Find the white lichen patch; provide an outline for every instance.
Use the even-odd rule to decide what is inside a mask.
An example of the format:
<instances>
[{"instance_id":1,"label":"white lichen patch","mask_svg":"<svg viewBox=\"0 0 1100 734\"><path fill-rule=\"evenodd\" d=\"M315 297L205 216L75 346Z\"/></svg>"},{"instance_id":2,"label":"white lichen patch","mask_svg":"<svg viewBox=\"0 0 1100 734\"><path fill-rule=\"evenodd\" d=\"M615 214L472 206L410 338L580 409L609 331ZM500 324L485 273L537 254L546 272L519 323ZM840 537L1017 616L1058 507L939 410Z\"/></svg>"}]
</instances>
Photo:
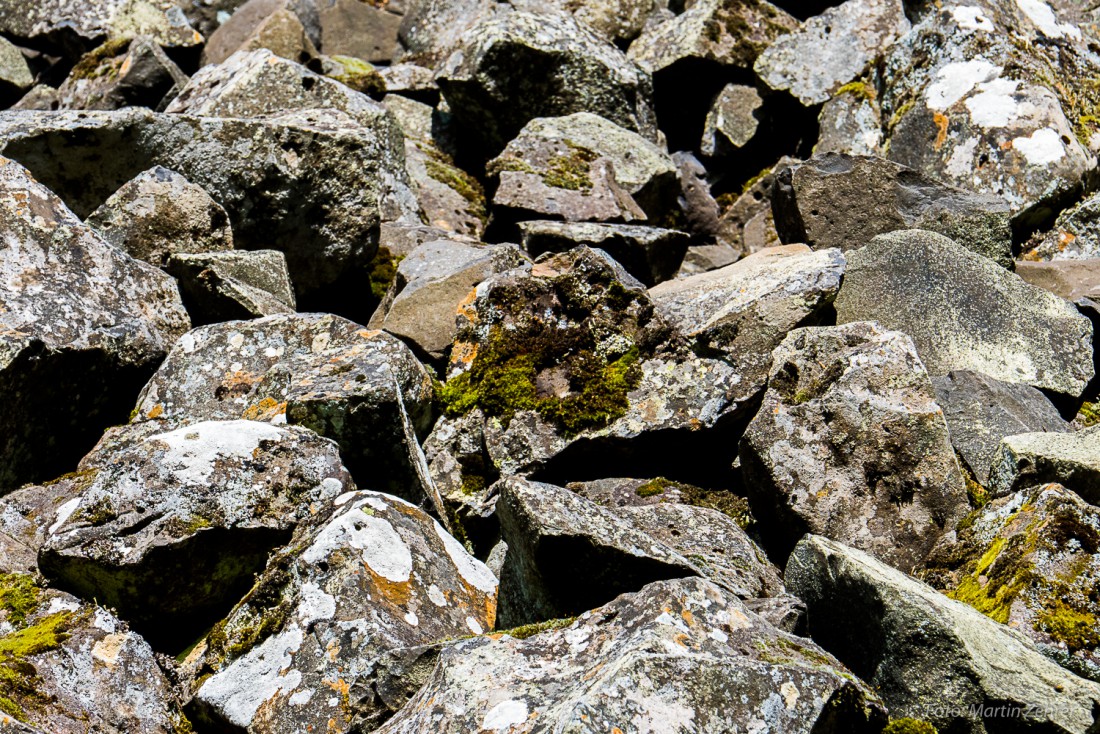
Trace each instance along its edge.
<instances>
[{"instance_id":1,"label":"white lichen patch","mask_svg":"<svg viewBox=\"0 0 1100 734\"><path fill-rule=\"evenodd\" d=\"M1048 127L1037 130L1027 137L1017 137L1012 142L1012 147L1023 155L1029 164L1037 166L1046 165L1056 162L1066 155L1065 147L1059 134L1056 130Z\"/></svg>"},{"instance_id":2,"label":"white lichen patch","mask_svg":"<svg viewBox=\"0 0 1100 734\"><path fill-rule=\"evenodd\" d=\"M505 731L514 726L520 725L526 722L529 712L527 704L523 701L517 700L506 700L495 705L487 712L481 724L481 729L496 732Z\"/></svg>"},{"instance_id":3,"label":"white lichen patch","mask_svg":"<svg viewBox=\"0 0 1100 734\"><path fill-rule=\"evenodd\" d=\"M1019 86L1018 81L999 78L978 85L974 94L966 100L965 105L973 122L986 129L1005 127L1021 116L1020 104L1016 100L1015 95Z\"/></svg>"},{"instance_id":4,"label":"white lichen patch","mask_svg":"<svg viewBox=\"0 0 1100 734\"><path fill-rule=\"evenodd\" d=\"M469 584L475 588L487 594L495 594L498 586L498 581L494 574L482 563L468 554L461 544L443 529L438 522L432 522L437 535L441 540L448 555L458 571L459 575Z\"/></svg>"},{"instance_id":5,"label":"white lichen patch","mask_svg":"<svg viewBox=\"0 0 1100 734\"><path fill-rule=\"evenodd\" d=\"M221 714L230 723L245 729L249 726L260 706L280 693L293 691L301 682L301 673L291 668L294 653L298 651L304 639L302 629L293 623L284 631L269 638L226 668L207 679L199 689L197 696Z\"/></svg>"},{"instance_id":6,"label":"white lichen patch","mask_svg":"<svg viewBox=\"0 0 1100 734\"><path fill-rule=\"evenodd\" d=\"M52 535L67 521L76 510L81 502L81 497L77 497L67 501L58 508L55 518L55 522L48 528L48 533Z\"/></svg>"},{"instance_id":7,"label":"white lichen patch","mask_svg":"<svg viewBox=\"0 0 1100 734\"><path fill-rule=\"evenodd\" d=\"M365 513L359 506L353 506L325 526L302 556L306 563L314 564L326 560L337 548L353 548L360 551L362 559L375 573L392 582L407 582L411 576L413 565L412 553L388 520Z\"/></svg>"},{"instance_id":8,"label":"white lichen patch","mask_svg":"<svg viewBox=\"0 0 1100 734\"><path fill-rule=\"evenodd\" d=\"M1081 30L1070 23L1059 23L1053 10L1047 3L1040 0L1016 0L1016 4L1041 33L1049 38L1056 39L1067 37L1081 39Z\"/></svg>"},{"instance_id":9,"label":"white lichen patch","mask_svg":"<svg viewBox=\"0 0 1100 734\"><path fill-rule=\"evenodd\" d=\"M481 625L475 618L467 616L465 620L467 626L473 634L478 635L482 634L484 631Z\"/></svg>"},{"instance_id":10,"label":"white lichen patch","mask_svg":"<svg viewBox=\"0 0 1100 734\"><path fill-rule=\"evenodd\" d=\"M316 584L309 582L302 585L297 611L297 617L300 625L306 629L315 622L332 619L336 613L336 599Z\"/></svg>"},{"instance_id":11,"label":"white lichen patch","mask_svg":"<svg viewBox=\"0 0 1100 734\"><path fill-rule=\"evenodd\" d=\"M262 441L277 441L283 437L283 431L269 424L250 421L236 420L232 421L209 421L183 427L170 432L155 435L146 439L146 443L156 442L167 446L162 461L188 483L203 484L213 475L218 459L229 458L248 460Z\"/></svg>"},{"instance_id":12,"label":"white lichen patch","mask_svg":"<svg viewBox=\"0 0 1100 734\"><path fill-rule=\"evenodd\" d=\"M939 111L945 110L968 95L977 85L991 81L1000 75L1002 68L980 57L970 60L946 64L936 72L936 78L925 90L925 101L928 108Z\"/></svg>"},{"instance_id":13,"label":"white lichen patch","mask_svg":"<svg viewBox=\"0 0 1100 734\"><path fill-rule=\"evenodd\" d=\"M991 20L986 17L982 8L974 6L958 6L950 9L952 17L961 29L973 31L981 31L992 32L995 28Z\"/></svg>"}]
</instances>

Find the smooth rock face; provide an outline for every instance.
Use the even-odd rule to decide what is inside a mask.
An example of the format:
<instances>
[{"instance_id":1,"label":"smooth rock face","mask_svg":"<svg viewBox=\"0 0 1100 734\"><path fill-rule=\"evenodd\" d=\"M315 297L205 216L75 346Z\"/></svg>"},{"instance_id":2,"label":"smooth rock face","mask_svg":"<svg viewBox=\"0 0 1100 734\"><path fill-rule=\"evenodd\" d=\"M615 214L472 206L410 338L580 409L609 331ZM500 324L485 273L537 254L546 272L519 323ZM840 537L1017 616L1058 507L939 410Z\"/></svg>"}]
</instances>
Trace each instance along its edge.
<instances>
[{"instance_id":1,"label":"smooth rock face","mask_svg":"<svg viewBox=\"0 0 1100 734\"><path fill-rule=\"evenodd\" d=\"M1031 486L1053 482L1062 484L1092 503L1100 503L1100 425L1074 432L1058 433L1026 433L1005 437L1001 442L990 469L989 488L996 497Z\"/></svg>"},{"instance_id":2,"label":"smooth rock face","mask_svg":"<svg viewBox=\"0 0 1100 734\"><path fill-rule=\"evenodd\" d=\"M157 110L173 97L187 84L188 78L151 37L140 36L124 44L110 43L90 52L83 57L57 91L58 109L113 110L128 106L146 106Z\"/></svg>"},{"instance_id":3,"label":"smooth rock face","mask_svg":"<svg viewBox=\"0 0 1100 734\"><path fill-rule=\"evenodd\" d=\"M922 229L940 233L966 248L1008 267L1012 265L1012 235L1008 204L993 196L975 194L945 186L904 167L879 158L825 153L781 171L772 196L776 230L785 243L806 243L814 248L836 247L846 251L865 245L875 235L906 229Z\"/></svg>"},{"instance_id":4,"label":"smooth rock face","mask_svg":"<svg viewBox=\"0 0 1100 734\"><path fill-rule=\"evenodd\" d=\"M394 497L368 491L340 495L333 510L322 513L299 530L292 545L274 556L253 590L205 640L204 670L214 673L199 685L192 705L200 723L237 727L258 734L310 730L336 732L362 731L366 721L370 731L389 713L372 684L379 661L390 651L483 633L494 626L497 579L427 515Z\"/></svg>"},{"instance_id":5,"label":"smooth rock face","mask_svg":"<svg viewBox=\"0 0 1100 734\"><path fill-rule=\"evenodd\" d=\"M1000 625L960 602L954 601L865 554L818 536L810 536L800 542L788 562L785 577L789 590L807 602L811 637L826 650L835 650L856 675L875 688L894 717L922 718L944 731L999 732L1011 727L1017 731L1063 731L1083 734L1095 727L1100 685L1078 678L1044 657L1024 635Z\"/></svg>"},{"instance_id":6,"label":"smooth rock face","mask_svg":"<svg viewBox=\"0 0 1100 734\"><path fill-rule=\"evenodd\" d=\"M29 4L18 0L4 0L0 5L0 32L7 36L34 41L57 37L89 45L92 40L106 38L113 40L131 38L140 35L149 35L164 47L192 47L203 42L204 38L190 27L183 13L172 0L100 0L73 5L66 0L43 0Z\"/></svg>"},{"instance_id":7,"label":"smooth rock face","mask_svg":"<svg viewBox=\"0 0 1100 734\"><path fill-rule=\"evenodd\" d=\"M1100 302L1100 258L1081 260L1058 260L1047 262L1017 261L1015 272L1028 283L1042 288L1070 301L1086 298Z\"/></svg>"},{"instance_id":8,"label":"smooth rock face","mask_svg":"<svg viewBox=\"0 0 1100 734\"><path fill-rule=\"evenodd\" d=\"M848 253L848 266L844 282L835 303L838 323L874 319L887 328L900 330L911 336L925 366L931 375L942 375L954 370L973 370L1006 382L1021 383L1076 398L1093 377L1092 324L1068 302L1036 287L943 236L917 229L876 236L865 247Z\"/></svg>"},{"instance_id":9,"label":"smooth rock face","mask_svg":"<svg viewBox=\"0 0 1100 734\"><path fill-rule=\"evenodd\" d=\"M948 429L927 375L909 337L864 321L834 327L797 329L789 334L775 351L767 392L741 443L740 456L753 510L783 553L805 532L819 533L860 548L907 572L922 560L936 541L969 510L963 479L950 443Z\"/></svg>"},{"instance_id":10,"label":"smooth rock face","mask_svg":"<svg viewBox=\"0 0 1100 734\"><path fill-rule=\"evenodd\" d=\"M823 103L843 85L855 79L896 40L911 30L901 0L848 0L806 21L801 28L776 40L756 60L754 67L761 80L774 90L787 90L807 107Z\"/></svg>"},{"instance_id":11,"label":"smooth rock face","mask_svg":"<svg viewBox=\"0 0 1100 734\"><path fill-rule=\"evenodd\" d=\"M0 491L55 476L60 468L71 468L107 425L124 420L127 403L176 338L190 326L176 287L170 277L110 246L16 162L0 156L0 370L0 437Z\"/></svg>"},{"instance_id":12,"label":"smooth rock face","mask_svg":"<svg viewBox=\"0 0 1100 734\"><path fill-rule=\"evenodd\" d=\"M945 375L932 378L937 402L943 410L950 431L952 444L969 471L982 486L989 486L990 469L995 459L999 458L1001 440L1008 436L1031 432L1063 433L1071 430L1048 399L1038 390L1027 385L1001 382L978 372L966 371L953 371Z\"/></svg>"},{"instance_id":13,"label":"smooth rock face","mask_svg":"<svg viewBox=\"0 0 1100 734\"><path fill-rule=\"evenodd\" d=\"M178 279L182 297L195 326L226 321L254 318L295 311L295 299L283 253L271 250L217 252L202 254L174 254L169 259L165 270Z\"/></svg>"},{"instance_id":14,"label":"smooth rock face","mask_svg":"<svg viewBox=\"0 0 1100 734\"><path fill-rule=\"evenodd\" d=\"M378 733L397 734L420 732L428 721L437 732L508 731L524 725L547 731L588 731L605 721L626 731L687 731L711 733L770 729L797 732L874 732L885 723L885 713L874 694L812 643L774 628L729 593L701 578L657 582L586 614L566 628L548 631L523 640L504 634L479 637L446 648L425 687ZM604 662L594 669L592 660Z\"/></svg>"},{"instance_id":15,"label":"smooth rock face","mask_svg":"<svg viewBox=\"0 0 1100 734\"><path fill-rule=\"evenodd\" d=\"M337 0L322 3L319 17L321 29L321 45L326 54L349 56L373 63L391 62L400 50L398 37L403 17L401 10L404 3L385 4L380 7L354 0Z\"/></svg>"}]
</instances>

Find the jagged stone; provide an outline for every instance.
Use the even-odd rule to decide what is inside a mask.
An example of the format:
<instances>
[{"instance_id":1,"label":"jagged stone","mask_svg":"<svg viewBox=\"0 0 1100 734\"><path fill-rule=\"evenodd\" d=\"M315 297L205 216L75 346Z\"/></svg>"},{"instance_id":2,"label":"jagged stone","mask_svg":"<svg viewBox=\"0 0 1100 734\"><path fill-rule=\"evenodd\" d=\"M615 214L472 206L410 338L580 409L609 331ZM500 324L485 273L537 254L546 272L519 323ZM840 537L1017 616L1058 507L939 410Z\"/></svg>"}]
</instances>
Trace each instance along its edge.
<instances>
[{"instance_id":1,"label":"jagged stone","mask_svg":"<svg viewBox=\"0 0 1100 734\"><path fill-rule=\"evenodd\" d=\"M178 280L183 301L195 326L234 320L248 319L295 311L295 300L283 253L270 250L219 252L200 254L175 254L170 257L165 269Z\"/></svg>"},{"instance_id":2,"label":"jagged stone","mask_svg":"<svg viewBox=\"0 0 1100 734\"><path fill-rule=\"evenodd\" d=\"M1074 301L1085 298L1100 302L1100 258L1080 260L1057 260L1048 262L1016 261L1015 272L1026 282L1039 287L1067 300Z\"/></svg>"},{"instance_id":3,"label":"jagged stone","mask_svg":"<svg viewBox=\"0 0 1100 734\"><path fill-rule=\"evenodd\" d=\"M16 46L6 39L0 39L0 91L6 95L25 91L34 85L34 77L23 55Z\"/></svg>"},{"instance_id":4,"label":"jagged stone","mask_svg":"<svg viewBox=\"0 0 1100 734\"><path fill-rule=\"evenodd\" d=\"M1002 439L992 463L989 480L989 489L997 497L1032 486L1052 482L1062 484L1092 503L1100 503L1100 427L1095 426L1077 431L1056 433L1036 432L1007 436Z\"/></svg>"},{"instance_id":5,"label":"jagged stone","mask_svg":"<svg viewBox=\"0 0 1100 734\"><path fill-rule=\"evenodd\" d=\"M416 64L403 62L377 69L384 82L386 91L426 102L435 103L439 101L439 89L434 80L434 74L432 70Z\"/></svg>"},{"instance_id":6,"label":"jagged stone","mask_svg":"<svg viewBox=\"0 0 1100 734\"><path fill-rule=\"evenodd\" d=\"M281 57L303 63L317 55L316 46L321 43L321 31L318 7L315 0L250 0L238 8L227 21L219 26L210 36L204 48L202 58L204 65L220 64L238 51L250 51L266 48Z\"/></svg>"},{"instance_id":7,"label":"jagged stone","mask_svg":"<svg viewBox=\"0 0 1100 734\"><path fill-rule=\"evenodd\" d=\"M519 224L524 249L535 258L547 252L562 252L581 245L600 249L608 253L632 275L645 284L652 285L671 279L678 271L688 247L689 235L680 231L646 226L575 222L527 221Z\"/></svg>"},{"instance_id":8,"label":"jagged stone","mask_svg":"<svg viewBox=\"0 0 1100 734\"><path fill-rule=\"evenodd\" d=\"M456 46L460 45L467 34L477 23L507 9L492 0L415 0L408 4L401 24L399 37L407 51L402 61L412 61L424 66L434 68L446 59Z\"/></svg>"},{"instance_id":9,"label":"jagged stone","mask_svg":"<svg viewBox=\"0 0 1100 734\"><path fill-rule=\"evenodd\" d=\"M871 156L884 157L882 113L873 87L868 82L858 81L843 87L823 105L818 118L819 135L812 152L816 154L841 153L856 156Z\"/></svg>"},{"instance_id":10,"label":"jagged stone","mask_svg":"<svg viewBox=\"0 0 1100 734\"><path fill-rule=\"evenodd\" d=\"M765 170L746 183L741 194L722 211L718 225L717 237L718 243L728 245L742 257L768 247L783 244L777 232L771 203L778 173L795 160L784 157L776 165Z\"/></svg>"},{"instance_id":11,"label":"jagged stone","mask_svg":"<svg viewBox=\"0 0 1100 734\"><path fill-rule=\"evenodd\" d=\"M39 575L38 554L46 540L47 530L55 521L59 508L74 497L74 485L68 481L72 476L64 475L59 479L40 485L27 485L5 496L0 504L0 574L24 574Z\"/></svg>"},{"instance_id":12,"label":"jagged stone","mask_svg":"<svg viewBox=\"0 0 1100 734\"><path fill-rule=\"evenodd\" d=\"M1058 261L1064 260L1075 261L1086 259L1100 258L1100 196L1094 195L1060 213L1054 225L1033 248L1023 254L1023 260Z\"/></svg>"},{"instance_id":13,"label":"jagged stone","mask_svg":"<svg viewBox=\"0 0 1100 734\"><path fill-rule=\"evenodd\" d=\"M129 106L144 106L157 109L169 101L187 84L188 78L151 37L139 36L129 40L110 42L84 55L57 91L58 109L111 110Z\"/></svg>"},{"instance_id":14,"label":"jagged stone","mask_svg":"<svg viewBox=\"0 0 1100 734\"><path fill-rule=\"evenodd\" d=\"M319 17L321 33L321 46L327 55L341 55L364 60L371 63L391 62L400 52L399 33L403 18L402 9L405 3L382 3L377 6L357 0L327 0L321 3Z\"/></svg>"},{"instance_id":15,"label":"jagged stone","mask_svg":"<svg viewBox=\"0 0 1100 734\"><path fill-rule=\"evenodd\" d=\"M64 48L76 47L85 50L103 40L123 40L147 34L163 47L194 47L203 42L203 37L190 27L183 13L172 0L101 0L81 3L75 7L67 0L45 0L29 3L18 0L3 0L0 4L0 32L8 37L38 43L55 44Z\"/></svg>"},{"instance_id":16,"label":"jagged stone","mask_svg":"<svg viewBox=\"0 0 1100 734\"><path fill-rule=\"evenodd\" d=\"M727 150L744 148L757 133L759 122L754 113L763 105L763 101L754 87L729 84L716 97L706 117L700 151L704 156L715 156Z\"/></svg>"}]
</instances>

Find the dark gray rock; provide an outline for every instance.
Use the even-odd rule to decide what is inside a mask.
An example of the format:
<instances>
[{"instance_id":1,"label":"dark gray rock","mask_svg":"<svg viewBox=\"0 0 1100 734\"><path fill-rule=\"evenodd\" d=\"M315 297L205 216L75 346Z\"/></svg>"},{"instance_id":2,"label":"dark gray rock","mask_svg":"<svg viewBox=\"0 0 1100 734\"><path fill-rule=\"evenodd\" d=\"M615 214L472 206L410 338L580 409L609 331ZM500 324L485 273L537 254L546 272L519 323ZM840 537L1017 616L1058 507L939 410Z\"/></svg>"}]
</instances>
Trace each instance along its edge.
<instances>
[{"instance_id":1,"label":"dark gray rock","mask_svg":"<svg viewBox=\"0 0 1100 734\"><path fill-rule=\"evenodd\" d=\"M295 299L283 253L271 250L257 250L195 254L175 254L170 257L165 269L178 280L184 303L195 326L226 321L248 319L295 311Z\"/></svg>"},{"instance_id":2,"label":"dark gray rock","mask_svg":"<svg viewBox=\"0 0 1100 734\"><path fill-rule=\"evenodd\" d=\"M143 106L159 109L170 101L187 84L188 78L168 56L154 39L147 36L139 36L125 43L109 42L83 56L57 91L58 109L113 110L128 106Z\"/></svg>"},{"instance_id":3,"label":"dark gray rock","mask_svg":"<svg viewBox=\"0 0 1100 734\"><path fill-rule=\"evenodd\" d=\"M844 86L822 106L818 119L819 136L813 150L815 154L840 153L852 155L886 157L883 145L883 125L881 109L872 85L862 80Z\"/></svg>"},{"instance_id":4,"label":"dark gray rock","mask_svg":"<svg viewBox=\"0 0 1100 734\"><path fill-rule=\"evenodd\" d=\"M181 9L171 0L100 0L74 6L66 0L44 0L40 2L28 3L17 0L4 0L0 5L0 32L8 37L41 44L49 43L86 50L105 38L112 40L120 40L143 35L151 36L160 46L185 48L197 46L203 42L203 37L190 27Z\"/></svg>"},{"instance_id":5,"label":"dark gray rock","mask_svg":"<svg viewBox=\"0 0 1100 734\"><path fill-rule=\"evenodd\" d=\"M1025 433L1006 437L1002 439L990 471L989 487L994 496L1000 496L1032 486L1052 482L1062 484L1092 503L1100 504L1100 425L1074 432L1058 433Z\"/></svg>"}]
</instances>

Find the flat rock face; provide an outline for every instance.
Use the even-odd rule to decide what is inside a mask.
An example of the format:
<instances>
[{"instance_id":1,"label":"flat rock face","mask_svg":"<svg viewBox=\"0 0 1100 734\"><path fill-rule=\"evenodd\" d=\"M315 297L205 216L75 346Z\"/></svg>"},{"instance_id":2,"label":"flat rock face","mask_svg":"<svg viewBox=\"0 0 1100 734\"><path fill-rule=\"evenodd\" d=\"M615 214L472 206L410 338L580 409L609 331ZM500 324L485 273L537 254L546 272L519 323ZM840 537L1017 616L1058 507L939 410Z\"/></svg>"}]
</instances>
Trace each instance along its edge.
<instances>
[{"instance_id":1,"label":"flat rock face","mask_svg":"<svg viewBox=\"0 0 1100 734\"><path fill-rule=\"evenodd\" d=\"M181 9L171 0L98 0L74 6L65 0L46 0L29 4L16 0L5 0L0 5L0 31L6 35L32 41L68 34L85 43L106 37L111 40L131 38L140 35L152 36L159 44L168 47L193 47L203 42L203 37L190 27Z\"/></svg>"},{"instance_id":2,"label":"flat rock face","mask_svg":"<svg viewBox=\"0 0 1100 734\"><path fill-rule=\"evenodd\" d=\"M772 196L776 230L785 243L806 243L814 248L836 247L846 251L863 246L876 235L904 229L926 229L954 239L959 245L1008 267L1012 264L1012 236L1009 205L995 196L975 194L941 184L912 170L877 157L827 153L781 170Z\"/></svg>"},{"instance_id":3,"label":"flat rock face","mask_svg":"<svg viewBox=\"0 0 1100 734\"><path fill-rule=\"evenodd\" d=\"M974 254L945 237L930 232L911 230L876 236L867 246L849 253L845 280L836 301L838 323L874 319L887 328L900 330L912 337L920 357L931 375L942 375L953 370L973 370L1007 382L1020 383L1071 396L1079 396L1093 376L1091 323L1068 302L1031 285L987 259Z\"/></svg>"},{"instance_id":4,"label":"flat rock face","mask_svg":"<svg viewBox=\"0 0 1100 734\"><path fill-rule=\"evenodd\" d=\"M871 732L882 726L886 715L872 692L849 677L844 668L810 642L775 629L729 593L700 578L657 582L586 614L566 628L543 632L527 639L494 635L463 641L446 649L426 686L378 732L385 734L421 732L426 721L438 732L505 731L523 725L552 730L588 730L597 723L627 731L667 731L724 732L762 728L795 732ZM595 669L592 660L604 661Z\"/></svg>"},{"instance_id":5,"label":"flat rock face","mask_svg":"<svg viewBox=\"0 0 1100 734\"><path fill-rule=\"evenodd\" d=\"M316 53L316 47L321 41L321 30L317 3L312 0L250 0L242 5L211 34L203 50L202 61L204 65L221 63L238 51L251 51L266 47L280 57L296 61L309 61Z\"/></svg>"},{"instance_id":6,"label":"flat rock face","mask_svg":"<svg viewBox=\"0 0 1100 734\"><path fill-rule=\"evenodd\" d=\"M1100 258L1081 260L1057 260L1049 262L1035 262L1024 260L1016 262L1016 273L1027 282L1049 291L1067 300L1074 301L1084 298L1100 301Z\"/></svg>"},{"instance_id":7,"label":"flat rock face","mask_svg":"<svg viewBox=\"0 0 1100 734\"><path fill-rule=\"evenodd\" d=\"M273 250L218 252L200 254L175 254L169 258L166 270L178 279L184 302L195 325L202 325L233 320L255 318L294 311L295 299L284 254Z\"/></svg>"},{"instance_id":8,"label":"flat rock face","mask_svg":"<svg viewBox=\"0 0 1100 734\"><path fill-rule=\"evenodd\" d=\"M214 673L199 684L192 705L199 722L234 727L257 733L316 731L349 732L356 717L377 723L383 707L371 689L378 660L390 651L483 633L494 626L497 578L427 515L396 498L373 492L357 492L340 495L333 509L323 512L299 531L290 547L274 556L251 593L206 637L203 670Z\"/></svg>"},{"instance_id":9,"label":"flat rock face","mask_svg":"<svg viewBox=\"0 0 1100 734\"><path fill-rule=\"evenodd\" d=\"M1044 657L1026 637L991 620L974 609L946 597L865 554L818 536L802 539L788 562L785 577L789 589L808 604L811 635L827 650L843 651L841 660L878 691L893 716L925 719L943 731L955 729L983 733L1003 730L999 717L1009 718L1018 731L1062 731L1084 733L1096 725L1095 707L1100 700L1100 685L1075 676ZM981 716L987 705L993 713Z\"/></svg>"},{"instance_id":10,"label":"flat rock face","mask_svg":"<svg viewBox=\"0 0 1100 734\"><path fill-rule=\"evenodd\" d=\"M981 485L988 487L991 467L1000 454L1000 443L1005 437L1027 432L1070 432L1070 427L1060 416L1057 410L1040 391L1027 385L1001 382L978 372L964 371L953 371L945 375L932 378L932 382L936 392L936 400L943 410L950 430L952 444L967 468Z\"/></svg>"},{"instance_id":11,"label":"flat rock face","mask_svg":"<svg viewBox=\"0 0 1100 734\"><path fill-rule=\"evenodd\" d=\"M6 39L0 41L0 86L7 87L6 92L13 88L21 91L30 88L34 83L34 78L23 55L16 46Z\"/></svg>"},{"instance_id":12,"label":"flat rock face","mask_svg":"<svg viewBox=\"0 0 1100 734\"><path fill-rule=\"evenodd\" d=\"M55 475L59 466L72 466L105 426L122 419L133 393L189 324L173 280L151 266L138 262L108 244L15 161L0 156L0 355L0 397L6 406L0 419L0 491Z\"/></svg>"},{"instance_id":13,"label":"flat rock face","mask_svg":"<svg viewBox=\"0 0 1100 734\"><path fill-rule=\"evenodd\" d=\"M989 481L991 491L996 495L1003 495L1026 487L1053 482L1062 484L1091 502L1100 502L1100 425L1074 432L1058 433L1026 433L1004 437L993 460Z\"/></svg>"},{"instance_id":14,"label":"flat rock face","mask_svg":"<svg viewBox=\"0 0 1100 734\"><path fill-rule=\"evenodd\" d=\"M754 510L785 553L803 532L817 532L863 549L895 567L908 571L922 560L936 541L968 511L964 484L932 386L909 337L866 321L832 327L793 330L776 350L766 394L741 443L740 456Z\"/></svg>"}]
</instances>

